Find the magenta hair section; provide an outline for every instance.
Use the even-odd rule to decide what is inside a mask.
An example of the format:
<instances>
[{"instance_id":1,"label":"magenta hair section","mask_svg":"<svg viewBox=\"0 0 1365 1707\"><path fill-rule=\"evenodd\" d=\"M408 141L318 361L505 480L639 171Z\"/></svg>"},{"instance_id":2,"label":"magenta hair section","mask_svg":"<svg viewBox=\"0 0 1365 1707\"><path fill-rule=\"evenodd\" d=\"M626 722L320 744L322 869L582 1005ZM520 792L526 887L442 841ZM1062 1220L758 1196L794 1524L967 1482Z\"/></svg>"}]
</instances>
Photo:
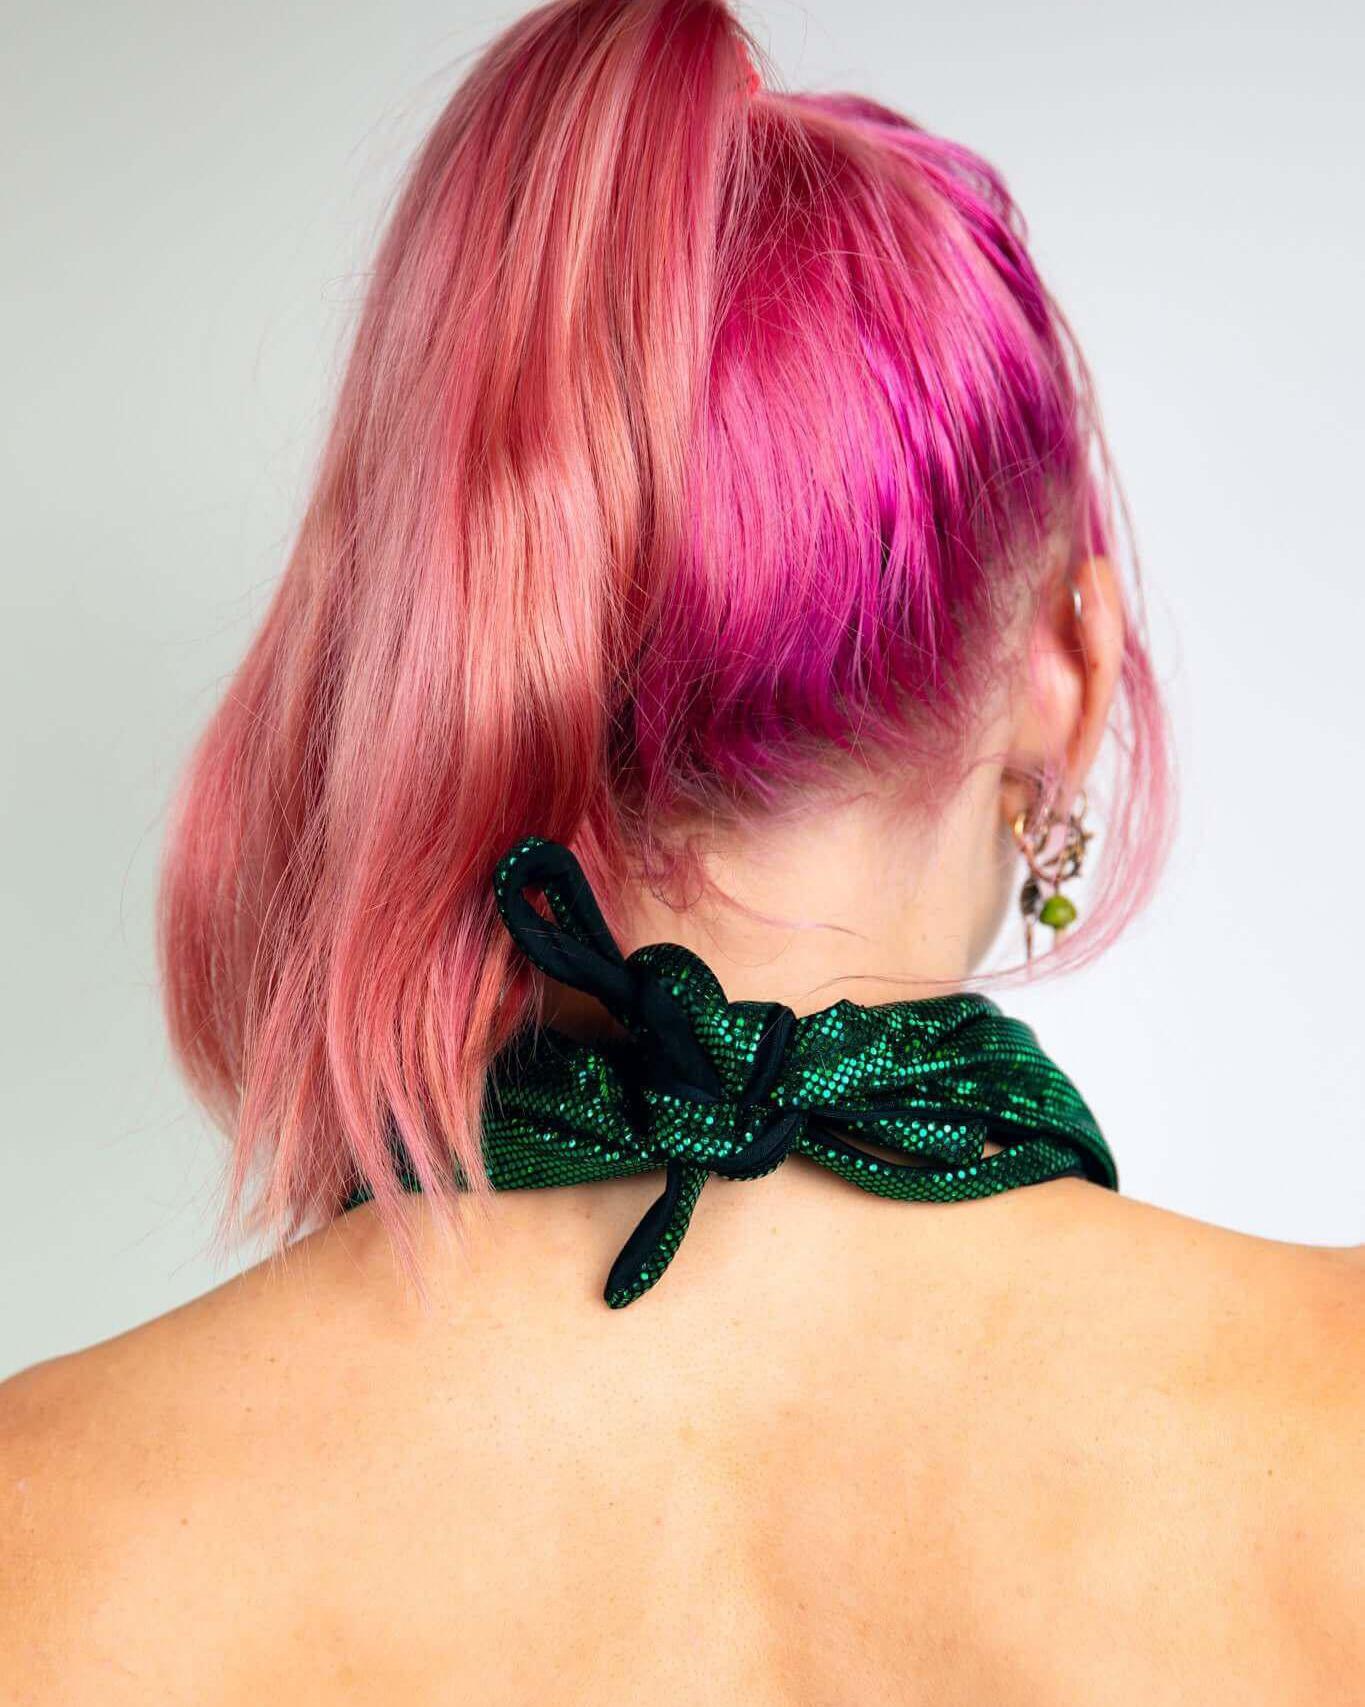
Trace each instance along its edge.
<instances>
[{"instance_id":1,"label":"magenta hair section","mask_svg":"<svg viewBox=\"0 0 1365 1707\"><path fill-rule=\"evenodd\" d=\"M762 811L792 800L833 754L889 754L933 792L977 714L1011 622L1050 573L1092 552L1116 553L1114 490L1085 364L1026 252L1024 225L999 175L977 156L864 99L783 95L758 82L754 44L714 0L567 0L529 15L495 42L452 98L411 167L380 248L311 498L269 612L187 767L171 819L160 902L160 948L172 1042L193 1086L234 1139L230 1206L285 1235L330 1214L362 1179L395 1229L400 1189L384 1134L391 1111L424 1191L448 1198L452 1157L480 1184L479 1109L488 1062L523 1019L533 990L497 923L489 882L499 852L529 831L570 842L605 896L687 814ZM1115 733L1116 777L1090 948L1109 938L1146 897L1166 835L1167 742L1134 592Z\"/></svg>"}]
</instances>

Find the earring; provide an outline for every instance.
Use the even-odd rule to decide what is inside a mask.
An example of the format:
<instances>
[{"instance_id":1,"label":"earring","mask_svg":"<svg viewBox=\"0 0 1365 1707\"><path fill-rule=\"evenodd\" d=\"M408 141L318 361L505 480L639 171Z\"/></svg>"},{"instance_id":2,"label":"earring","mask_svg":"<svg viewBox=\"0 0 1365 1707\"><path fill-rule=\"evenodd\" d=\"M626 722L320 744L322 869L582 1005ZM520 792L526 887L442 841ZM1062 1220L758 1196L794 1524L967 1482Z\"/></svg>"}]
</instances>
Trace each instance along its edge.
<instances>
[{"instance_id":1,"label":"earring","mask_svg":"<svg viewBox=\"0 0 1365 1707\"><path fill-rule=\"evenodd\" d=\"M1078 913L1072 898L1062 893L1062 885L1081 873L1088 844L1094 833L1085 827L1086 795L1080 791L1064 823L1042 799L1031 813L1027 808L1017 815L1011 825L1014 838L1029 870L1020 891L1019 904L1024 921L1027 960L1033 959L1035 927L1039 922L1052 930L1055 938L1074 923Z\"/></svg>"}]
</instances>

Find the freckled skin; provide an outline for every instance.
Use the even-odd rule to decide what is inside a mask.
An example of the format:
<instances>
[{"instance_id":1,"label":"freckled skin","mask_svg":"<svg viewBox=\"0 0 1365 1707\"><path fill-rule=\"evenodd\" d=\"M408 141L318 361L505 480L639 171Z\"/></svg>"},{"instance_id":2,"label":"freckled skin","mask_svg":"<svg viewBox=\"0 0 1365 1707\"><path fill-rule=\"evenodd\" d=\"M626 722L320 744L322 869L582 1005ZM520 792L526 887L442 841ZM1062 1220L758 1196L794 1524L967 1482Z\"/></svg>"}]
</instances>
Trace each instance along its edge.
<instances>
[{"instance_id":1,"label":"freckled skin","mask_svg":"<svg viewBox=\"0 0 1365 1707\"><path fill-rule=\"evenodd\" d=\"M491 1703L982 1703L1347 1703L1359 1700L1363 1396L1358 1337L1365 1267L1359 1256L1248 1240L1067 1179L957 1206L891 1204L850 1189L795 1157L761 1182L712 1182L666 1282L622 1312L601 1304L604 1267L658 1185L656 1177L497 1198L453 1245L417 1198L405 1206L429 1279L425 1306L400 1280L371 1208L361 1208L268 1265L131 1334L31 1371L0 1390L4 1466L0 1663L4 1703Z\"/></svg>"}]
</instances>

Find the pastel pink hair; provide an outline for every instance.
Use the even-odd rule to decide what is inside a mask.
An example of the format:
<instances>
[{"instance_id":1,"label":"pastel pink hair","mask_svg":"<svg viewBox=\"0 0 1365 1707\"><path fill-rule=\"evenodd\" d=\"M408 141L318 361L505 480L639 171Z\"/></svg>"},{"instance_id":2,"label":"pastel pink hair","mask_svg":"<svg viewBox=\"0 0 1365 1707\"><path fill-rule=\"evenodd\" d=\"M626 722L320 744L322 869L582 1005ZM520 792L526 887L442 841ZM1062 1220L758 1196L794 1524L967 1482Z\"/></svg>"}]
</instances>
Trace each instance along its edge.
<instances>
[{"instance_id":1,"label":"pastel pink hair","mask_svg":"<svg viewBox=\"0 0 1365 1707\"><path fill-rule=\"evenodd\" d=\"M530 831L571 843L606 901L684 813L761 811L791 798L832 753L893 754L931 789L978 708L1012 611L1040 585L1046 564L1114 550L1114 488L1083 361L1026 251L1023 222L997 172L974 154L865 99L784 95L758 83L751 42L718 0L558 0L499 37L451 99L414 163L379 253L312 497L271 609L187 767L168 836L158 928L171 1038L192 1086L233 1137L232 1212L257 1178L256 1217L284 1235L335 1211L360 1180L395 1231L400 1189L384 1134L391 1110L423 1189L450 1202L451 1157L480 1186L479 1105L487 1064L524 1018L533 987L494 914L489 875L500 852ZM1087 941L1106 942L1147 895L1164 839L1167 762L1162 713L1134 607L1115 718L1120 770Z\"/></svg>"}]
</instances>

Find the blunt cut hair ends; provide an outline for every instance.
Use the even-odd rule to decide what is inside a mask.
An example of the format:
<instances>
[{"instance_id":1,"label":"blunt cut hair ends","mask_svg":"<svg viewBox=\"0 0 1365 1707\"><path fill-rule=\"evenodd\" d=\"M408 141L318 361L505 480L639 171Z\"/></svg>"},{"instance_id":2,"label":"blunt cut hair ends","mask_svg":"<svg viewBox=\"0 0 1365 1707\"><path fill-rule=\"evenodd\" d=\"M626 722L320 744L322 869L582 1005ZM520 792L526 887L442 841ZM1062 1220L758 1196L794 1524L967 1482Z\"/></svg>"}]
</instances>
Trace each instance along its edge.
<instances>
[{"instance_id":1,"label":"blunt cut hair ends","mask_svg":"<svg viewBox=\"0 0 1365 1707\"><path fill-rule=\"evenodd\" d=\"M930 796L952 772L1017 613L1058 566L1118 550L1115 487L1084 362L1028 255L1024 224L999 174L973 153L866 99L779 93L734 15L716 0L557 0L502 34L456 91L413 162L380 248L309 504L267 616L188 765L173 810L160 891L159 943L171 1040L192 1086L234 1141L229 1214L286 1236L336 1210L359 1179L397 1234L400 1188L385 1134L392 1113L424 1191L450 1202L452 1157L475 1188L483 1182L478 1116L487 1065L523 1019L533 989L497 922L489 880L498 853L529 831L572 844L601 894L661 850L680 819L786 808L833 755L886 753ZM1146 897L1166 842L1168 746L1133 586L1114 731L1114 772L1102 867L1072 962L1105 944Z\"/></svg>"}]
</instances>

